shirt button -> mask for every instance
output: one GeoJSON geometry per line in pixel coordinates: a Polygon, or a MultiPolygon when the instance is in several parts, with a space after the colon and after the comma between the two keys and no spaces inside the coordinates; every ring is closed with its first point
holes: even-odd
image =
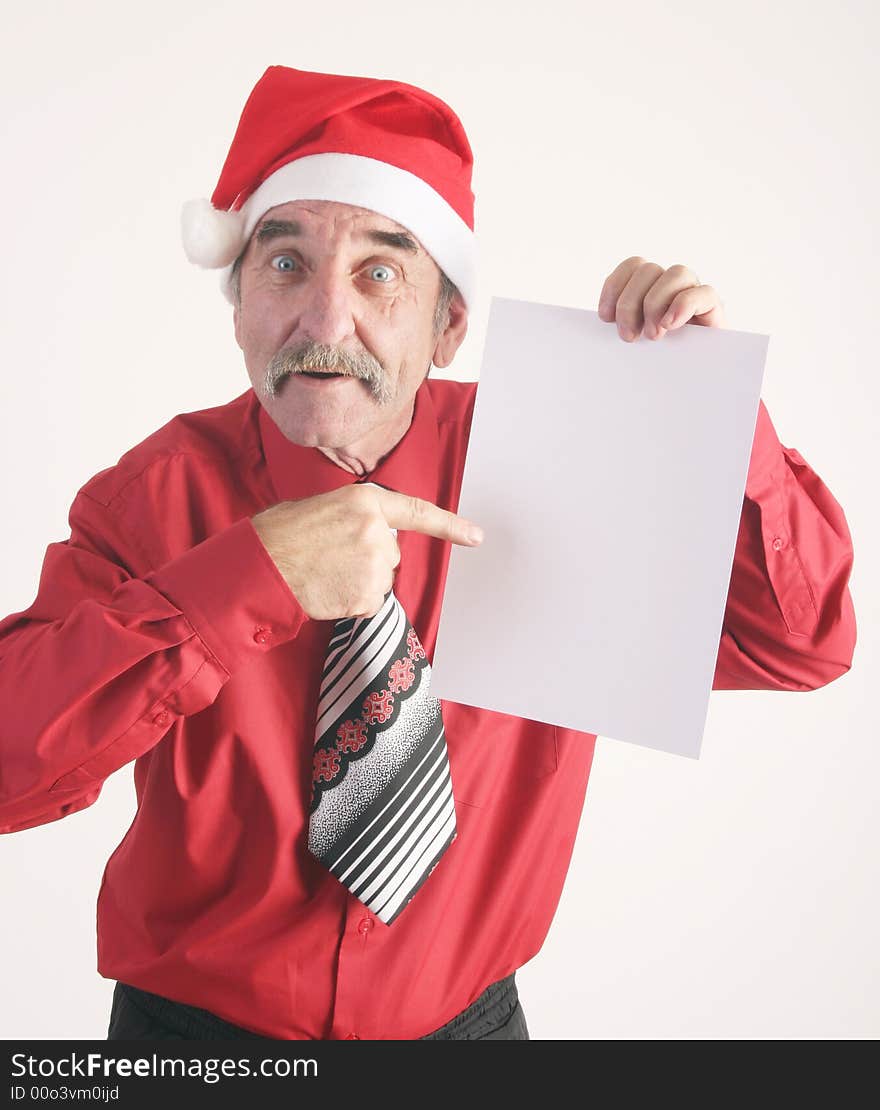
{"type": "Polygon", "coordinates": [[[372,918],[365,916],[358,922],[357,929],[360,934],[364,935],[371,931],[374,926],[374,922],[372,918]]]}
{"type": "Polygon", "coordinates": [[[254,631],[253,638],[254,641],[261,644],[267,643],[271,637],[271,628],[261,626],[254,631]]]}
{"type": "Polygon", "coordinates": [[[169,713],[164,709],[153,718],[153,723],[161,727],[167,725],[169,718],[169,713]]]}
{"type": "Polygon", "coordinates": [[[777,551],[781,550],[785,545],[785,540],[781,537],[778,536],[773,539],[772,544],[773,549],[777,551]]]}

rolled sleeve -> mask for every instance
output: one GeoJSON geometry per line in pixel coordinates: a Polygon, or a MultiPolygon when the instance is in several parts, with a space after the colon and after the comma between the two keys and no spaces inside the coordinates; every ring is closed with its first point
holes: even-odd
{"type": "Polygon", "coordinates": [[[848,585],[853,559],[853,546],[844,511],[827,486],[797,450],[781,445],[763,401],[760,402],[714,680],[712,689],[766,689],[815,690],[841,676],[851,667],[857,634],[854,608],[848,585]]]}

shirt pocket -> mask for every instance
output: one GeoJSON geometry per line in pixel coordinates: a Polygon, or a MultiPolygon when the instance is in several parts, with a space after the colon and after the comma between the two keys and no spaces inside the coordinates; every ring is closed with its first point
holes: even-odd
{"type": "Polygon", "coordinates": [[[499,788],[518,784],[525,785],[555,773],[558,767],[557,731],[554,726],[443,700],[442,711],[455,800],[480,808],[486,806],[499,788]]]}

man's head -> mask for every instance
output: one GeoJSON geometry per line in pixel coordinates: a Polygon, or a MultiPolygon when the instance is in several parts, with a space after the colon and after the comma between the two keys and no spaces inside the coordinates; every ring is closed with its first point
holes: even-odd
{"type": "Polygon", "coordinates": [[[234,307],[235,332],[259,399],[287,437],[299,443],[337,449],[361,444],[373,460],[384,442],[388,451],[409,426],[415,393],[432,365],[447,366],[463,339],[475,284],[472,154],[464,129],[452,109],[431,93],[398,81],[315,73],[271,65],[248,98],[211,201],[190,201],[183,209],[183,243],[191,262],[223,270],[221,288],[234,307]]]}
{"type": "Polygon", "coordinates": [[[467,310],[458,290],[416,238],[401,224],[367,209],[330,201],[293,201],[265,212],[231,273],[235,332],[253,386],[264,406],[287,438],[302,445],[335,448],[393,445],[409,424],[415,394],[432,366],[447,367],[467,332],[467,310]]]}

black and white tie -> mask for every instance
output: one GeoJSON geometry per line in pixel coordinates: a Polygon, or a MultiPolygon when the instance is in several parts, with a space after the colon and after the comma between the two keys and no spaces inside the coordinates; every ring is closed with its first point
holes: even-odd
{"type": "Polygon", "coordinates": [[[391,924],[427,879],[457,834],[449,761],[439,700],[430,695],[430,665],[417,635],[392,589],[379,612],[370,618],[337,620],[328,648],[320,686],[313,765],[313,790],[309,827],[309,850],[384,923],[391,924]]]}

